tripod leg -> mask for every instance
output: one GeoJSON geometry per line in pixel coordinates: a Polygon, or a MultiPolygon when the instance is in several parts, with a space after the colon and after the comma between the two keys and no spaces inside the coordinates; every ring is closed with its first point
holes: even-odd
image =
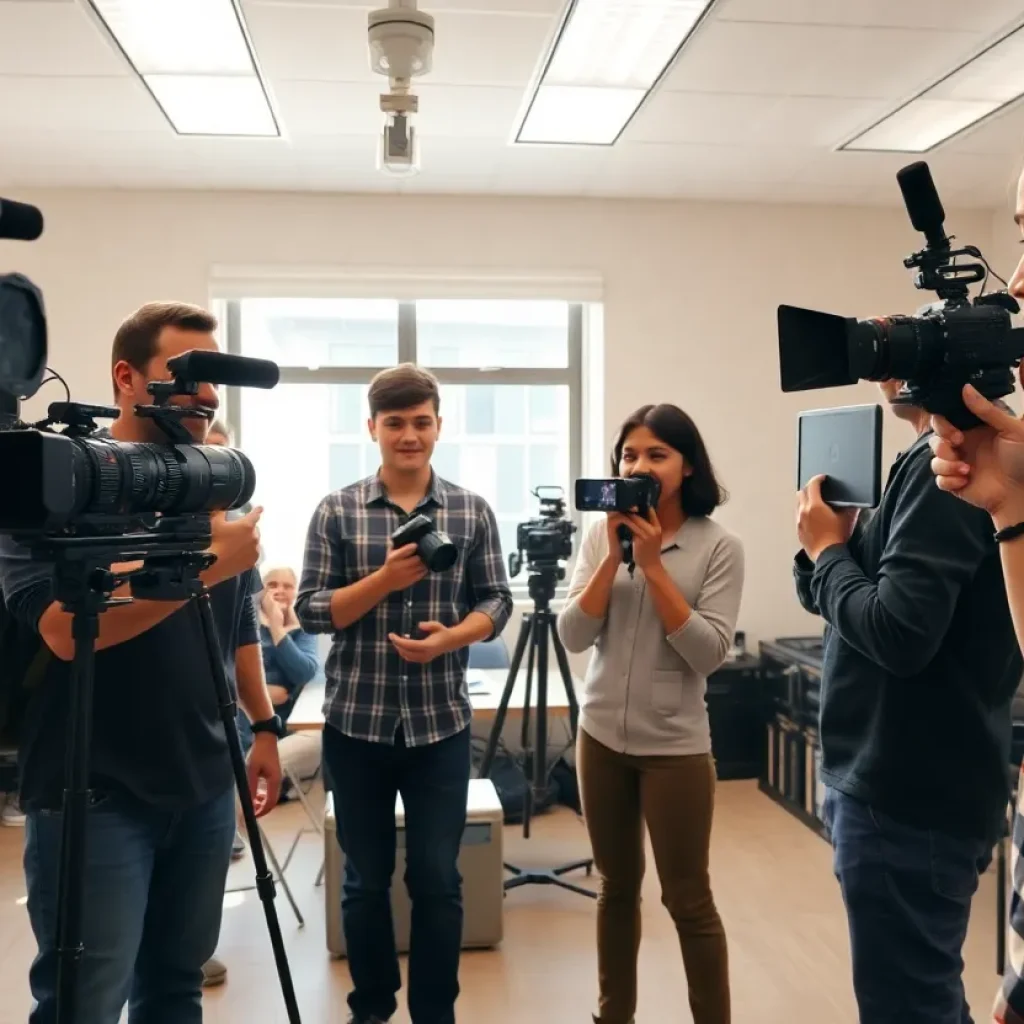
{"type": "Polygon", "coordinates": [[[521,721],[521,747],[525,753],[529,748],[530,742],[530,726],[532,691],[532,684],[534,672],[536,644],[531,644],[529,648],[525,685],[523,693],[523,701],[521,721]]]}
{"type": "Polygon", "coordinates": [[[88,808],[94,671],[94,645],[99,633],[98,613],[75,613],[73,620],[74,653],[69,712],[69,740],[65,765],[66,779],[63,800],[62,835],[58,891],[58,986],[56,1020],[60,1024],[76,1024],[78,979],[84,951],[82,931],[84,876],[87,837],[86,818],[88,808]]]}
{"type": "Polygon", "coordinates": [[[570,711],[570,720],[571,736],[574,741],[577,737],[579,708],[566,651],[556,630],[552,628],[550,632],[553,645],[560,672],[565,689],[568,704],[570,711]]]}
{"type": "Polygon", "coordinates": [[[537,683],[535,739],[535,748],[533,754],[533,775],[532,786],[528,786],[528,794],[532,789],[532,800],[528,801],[528,808],[524,823],[524,835],[528,837],[529,829],[530,811],[534,802],[543,800],[547,792],[548,758],[547,712],[548,666],[548,639],[550,622],[546,614],[538,612],[535,617],[534,643],[536,648],[537,666],[537,683]]]}
{"type": "Polygon", "coordinates": [[[510,700],[527,644],[530,640],[533,629],[532,615],[524,614],[520,631],[511,661],[505,686],[489,736],[488,743],[479,770],[479,778],[487,778],[496,753],[504,725],[510,700]]]}
{"type": "Polygon", "coordinates": [[[273,877],[269,871],[249,790],[246,767],[236,723],[236,704],[231,695],[217,638],[209,592],[204,590],[195,599],[202,626],[204,640],[216,689],[218,703],[227,738],[234,776],[256,871],[256,888],[263,905],[283,996],[290,1024],[300,1024],[300,1015],[274,900],[275,892],[273,877]]]}

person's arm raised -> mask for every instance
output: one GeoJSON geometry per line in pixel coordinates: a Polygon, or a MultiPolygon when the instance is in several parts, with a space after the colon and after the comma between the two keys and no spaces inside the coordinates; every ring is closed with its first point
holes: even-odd
{"type": "MultiPolygon", "coordinates": [[[[930,442],[934,456],[931,465],[938,487],[988,511],[996,531],[1024,522],[1024,422],[1001,409],[968,385],[963,390],[963,400],[968,409],[982,421],[982,425],[965,432],[958,430],[942,417],[931,418],[935,434],[930,442]]],[[[1008,601],[1019,645],[1024,649],[1024,535],[1005,541],[999,545],[1008,601]]]]}
{"type": "MultiPolygon", "coordinates": [[[[215,563],[200,575],[204,583],[212,587],[247,570],[256,564],[259,552],[259,520],[263,509],[256,508],[243,518],[229,522],[218,521],[214,526],[210,551],[217,556],[215,563]]],[[[185,602],[145,600],[136,599],[129,604],[110,608],[99,616],[99,634],[94,647],[98,651],[124,643],[148,631],[181,608],[185,602]]],[[[73,615],[65,610],[60,602],[52,601],[37,620],[40,636],[56,657],[69,662],[74,657],[74,641],[72,633],[73,615]]],[[[130,597],[130,584],[125,582],[113,593],[115,597],[130,597]]],[[[113,565],[114,571],[129,571],[138,567],[141,563],[113,565]]]]}

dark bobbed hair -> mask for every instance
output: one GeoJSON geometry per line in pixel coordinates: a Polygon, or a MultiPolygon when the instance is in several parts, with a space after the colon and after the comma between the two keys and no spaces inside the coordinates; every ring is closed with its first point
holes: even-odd
{"type": "Polygon", "coordinates": [[[627,418],[620,428],[613,446],[611,457],[611,472],[618,476],[623,447],[629,434],[638,427],[646,427],[663,443],[681,453],[693,472],[683,479],[680,494],[683,511],[688,517],[706,517],[728,500],[728,495],[717,479],[701,434],[690,416],[674,404],[662,403],[642,406],[627,418]]]}

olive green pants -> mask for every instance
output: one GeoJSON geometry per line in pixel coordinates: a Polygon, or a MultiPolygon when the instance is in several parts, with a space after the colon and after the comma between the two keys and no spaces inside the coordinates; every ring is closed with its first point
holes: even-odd
{"type": "Polygon", "coordinates": [[[711,755],[645,757],[616,753],[580,729],[577,744],[577,764],[583,811],[601,884],[597,915],[599,998],[597,1021],[601,1024],[630,1024],[637,1004],[637,962],[641,933],[640,894],[645,868],[644,823],[649,833],[664,904],[673,919],[679,938],[688,984],[690,1006],[695,1024],[730,1024],[727,944],[724,929],[713,899],[709,875],[709,849],[716,777],[711,755]]]}

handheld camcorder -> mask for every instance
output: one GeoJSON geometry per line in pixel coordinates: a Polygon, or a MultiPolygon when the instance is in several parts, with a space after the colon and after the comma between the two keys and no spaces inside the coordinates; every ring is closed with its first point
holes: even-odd
{"type": "MultiPolygon", "coordinates": [[[[575,504],[578,511],[636,513],[646,520],[651,509],[657,506],[661,490],[659,481],[653,475],[637,474],[627,477],[577,480],[575,487],[575,504]]],[[[616,530],[622,551],[623,560],[632,572],[634,567],[633,550],[633,535],[627,526],[620,524],[616,530]]]]}
{"type": "Polygon", "coordinates": [[[417,514],[410,518],[392,533],[391,540],[395,549],[410,544],[417,544],[417,554],[431,572],[443,572],[452,568],[458,559],[458,549],[446,534],[438,531],[430,518],[422,514],[417,514]]]}
{"type": "Polygon", "coordinates": [[[509,554],[509,571],[513,579],[520,573],[525,558],[529,572],[553,575],[559,580],[564,579],[565,571],[560,563],[571,558],[576,525],[566,517],[566,505],[563,488],[556,486],[542,486],[530,490],[539,502],[539,516],[517,525],[517,550],[509,554]]]}
{"type": "MultiPolygon", "coordinates": [[[[172,397],[197,394],[200,383],[273,388],[279,379],[276,363],[215,352],[191,351],[167,361],[173,379],[148,383],[153,404],[136,406],[135,414],[153,419],[168,439],[166,443],[121,442],[97,435],[97,419],[117,419],[119,409],[64,401],[50,404],[47,418],[31,425],[20,422],[19,402],[40,390],[47,361],[47,327],[41,291],[22,274],[0,276],[0,462],[8,479],[18,483],[0,490],[0,532],[27,539],[51,536],[112,538],[142,530],[157,530],[168,535],[190,517],[207,517],[207,524],[195,523],[195,532],[208,531],[209,513],[244,507],[255,489],[255,470],[247,457],[233,448],[197,445],[182,421],[186,417],[213,418],[213,410],[171,404],[172,397]]],[[[0,199],[0,238],[36,239],[42,231],[42,216],[36,208],[0,199]]],[[[194,532],[189,526],[181,536],[194,532]]]]}
{"type": "Polygon", "coordinates": [[[629,513],[634,511],[646,518],[650,510],[656,506],[660,495],[660,484],[655,477],[643,474],[628,477],[599,479],[578,479],[575,484],[575,508],[580,511],[629,513]]]}
{"type": "Polygon", "coordinates": [[[954,249],[944,227],[945,214],[926,162],[916,162],[898,171],[897,178],[912,225],[926,237],[925,248],[903,259],[905,267],[917,269],[915,288],[936,292],[940,301],[925,307],[915,316],[899,315],[861,320],[785,305],[777,307],[781,387],[784,393],[849,385],[861,380],[901,380],[906,383],[894,404],[911,404],[942,415],[962,430],[979,424],[962,403],[962,387],[968,382],[992,401],[1014,391],[1013,371],[1024,355],[1024,329],[1013,329],[1010,315],[1020,311],[1017,301],[1005,291],[985,293],[985,283],[993,272],[978,248],[970,245],[954,249]],[[982,293],[970,301],[968,287],[982,281],[982,293]],[[977,262],[958,262],[966,257],[977,262]]]}

